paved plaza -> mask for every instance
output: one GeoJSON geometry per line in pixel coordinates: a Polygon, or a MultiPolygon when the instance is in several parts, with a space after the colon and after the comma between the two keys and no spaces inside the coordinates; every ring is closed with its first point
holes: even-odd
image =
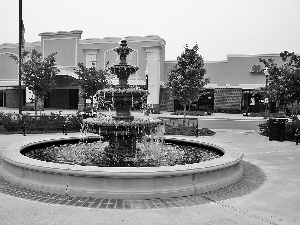
{"type": "MultiPolygon", "coordinates": [[[[0,178],[0,224],[127,224],[193,224],[216,225],[222,224],[293,225],[300,224],[300,163],[300,145],[295,145],[295,142],[283,141],[285,142],[269,141],[267,137],[259,135],[256,131],[246,130],[216,129],[216,134],[212,136],[201,136],[196,139],[200,141],[210,142],[218,145],[220,143],[239,148],[244,154],[243,166],[244,172],[240,181],[226,188],[212,192],[194,196],[188,196],[179,198],[136,200],[129,200],[90,198],[78,198],[37,192],[13,185],[0,178]]],[[[25,136],[18,134],[12,135],[0,135],[1,146],[0,150],[4,150],[16,142],[34,141],[44,139],[58,138],[64,136],[60,134],[29,134],[25,136]]],[[[219,118],[244,119],[223,114],[216,114],[207,119],[219,118]]],[[[67,136],[78,136],[80,133],[71,133],[67,136]]],[[[196,137],[187,137],[193,139],[196,137]]]]}

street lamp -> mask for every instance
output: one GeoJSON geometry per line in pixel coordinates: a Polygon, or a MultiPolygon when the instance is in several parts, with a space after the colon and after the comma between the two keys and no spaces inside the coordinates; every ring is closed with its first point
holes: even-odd
{"type": "Polygon", "coordinates": [[[268,112],[268,101],[269,103],[268,94],[268,85],[269,73],[269,69],[267,66],[264,71],[264,73],[266,77],[266,87],[265,85],[266,91],[266,95],[264,103],[265,101],[265,112],[268,112]]]}
{"type": "Polygon", "coordinates": [[[22,12],[22,0],[19,0],[19,64],[18,66],[19,72],[18,76],[19,75],[18,79],[19,85],[19,114],[22,114],[22,91],[21,80],[22,74],[21,76],[22,71],[21,69],[22,59],[22,55],[21,57],[22,51],[22,39],[23,29],[22,12]]]}

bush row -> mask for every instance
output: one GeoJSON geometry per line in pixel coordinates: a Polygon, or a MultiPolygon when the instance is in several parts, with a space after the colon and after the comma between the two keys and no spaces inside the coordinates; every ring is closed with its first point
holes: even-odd
{"type": "MultiPolygon", "coordinates": [[[[209,115],[214,112],[217,113],[221,113],[236,114],[240,114],[243,112],[239,109],[232,109],[229,108],[225,109],[219,109],[211,110],[207,112],[203,111],[186,111],[186,115],[193,116],[202,116],[209,115]]],[[[180,110],[178,110],[172,113],[170,114],[172,115],[184,115],[184,111],[180,110]]]]}
{"type": "MultiPolygon", "coordinates": [[[[193,116],[202,116],[206,115],[206,113],[202,111],[186,111],[186,115],[193,116]]],[[[169,114],[172,115],[184,115],[184,111],[176,111],[172,113],[169,114]]]]}
{"type": "Polygon", "coordinates": [[[242,112],[242,110],[241,109],[229,108],[223,108],[221,109],[214,109],[214,112],[217,113],[221,113],[236,114],[241,114],[242,112]]]}
{"type": "Polygon", "coordinates": [[[51,113],[51,116],[45,115],[37,116],[37,117],[26,114],[21,115],[17,114],[0,112],[0,126],[3,126],[6,132],[13,133],[19,133],[23,132],[24,127],[27,133],[44,132],[52,132],[56,131],[61,130],[65,124],[67,131],[78,131],[80,130],[83,117],[78,111],[76,115],[71,115],[65,116],[58,114],[51,113]]]}
{"type": "MultiPolygon", "coordinates": [[[[300,129],[300,121],[297,116],[295,116],[289,121],[285,122],[285,140],[295,140],[295,135],[296,129],[300,129]]],[[[267,121],[258,125],[260,130],[260,132],[262,135],[269,136],[269,132],[270,122],[268,119],[267,121]]]]}

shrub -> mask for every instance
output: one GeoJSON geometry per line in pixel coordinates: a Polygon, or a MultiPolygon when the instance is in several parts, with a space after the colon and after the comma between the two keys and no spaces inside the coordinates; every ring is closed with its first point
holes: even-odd
{"type": "Polygon", "coordinates": [[[264,117],[265,119],[268,118],[287,118],[287,116],[283,113],[279,112],[273,113],[267,112],[263,112],[255,113],[251,112],[249,116],[254,117],[264,117]]]}
{"type": "Polygon", "coordinates": [[[213,131],[207,128],[200,128],[202,129],[198,129],[198,135],[201,136],[213,136],[215,133],[215,131],[213,131]]]}
{"type": "Polygon", "coordinates": [[[76,111],[78,112],[74,115],[69,115],[67,118],[67,126],[68,130],[75,131],[79,131],[81,128],[81,126],[83,118],[79,111],[76,111]]]}
{"type": "Polygon", "coordinates": [[[35,117],[36,116],[29,116],[28,114],[22,115],[17,115],[9,113],[0,112],[0,125],[4,125],[3,126],[7,132],[20,132],[24,126],[26,133],[47,132],[57,132],[57,131],[61,132],[66,121],[66,127],[68,132],[73,131],[77,132],[81,129],[82,117],[78,111],[76,115],[64,116],[60,114],[51,113],[50,117],[49,115],[43,115],[35,117]]]}
{"type": "MultiPolygon", "coordinates": [[[[186,115],[191,116],[202,116],[206,115],[205,112],[201,111],[186,111],[186,115]]],[[[176,111],[170,114],[171,115],[184,115],[184,111],[176,111]]]]}
{"type": "Polygon", "coordinates": [[[19,116],[14,115],[16,114],[0,112],[0,125],[3,125],[5,129],[9,132],[14,132],[18,130],[19,130],[20,124],[19,116]]]}
{"type": "Polygon", "coordinates": [[[144,114],[144,115],[155,114],[161,114],[161,113],[159,109],[160,108],[155,108],[147,107],[146,109],[145,107],[144,114]]]}
{"type": "Polygon", "coordinates": [[[268,136],[269,132],[269,124],[270,124],[269,120],[265,121],[267,122],[261,123],[257,126],[259,126],[259,130],[262,135],[268,136]]]}
{"type": "Polygon", "coordinates": [[[300,121],[296,115],[295,117],[293,117],[291,121],[286,123],[285,126],[285,136],[286,140],[295,140],[295,135],[296,129],[300,129],[300,121]]]}
{"type": "Polygon", "coordinates": [[[222,108],[217,109],[219,108],[213,110],[215,111],[213,112],[217,113],[221,113],[236,114],[241,114],[242,112],[242,110],[241,109],[229,108],[224,108],[220,109],[222,108]]]}
{"type": "MultiPolygon", "coordinates": [[[[295,133],[296,129],[300,129],[300,121],[297,116],[293,116],[291,121],[289,121],[285,122],[285,140],[295,140],[295,133]]],[[[258,125],[259,127],[260,132],[262,135],[269,136],[269,132],[270,122],[268,119],[267,121],[258,125]]]]}

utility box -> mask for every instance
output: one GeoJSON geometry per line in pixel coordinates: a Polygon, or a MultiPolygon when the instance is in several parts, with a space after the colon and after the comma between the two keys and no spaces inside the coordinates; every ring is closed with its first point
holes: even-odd
{"type": "Polygon", "coordinates": [[[280,141],[284,141],[285,137],[285,122],[288,120],[284,118],[270,118],[269,121],[269,141],[274,141],[272,140],[280,141]]]}

